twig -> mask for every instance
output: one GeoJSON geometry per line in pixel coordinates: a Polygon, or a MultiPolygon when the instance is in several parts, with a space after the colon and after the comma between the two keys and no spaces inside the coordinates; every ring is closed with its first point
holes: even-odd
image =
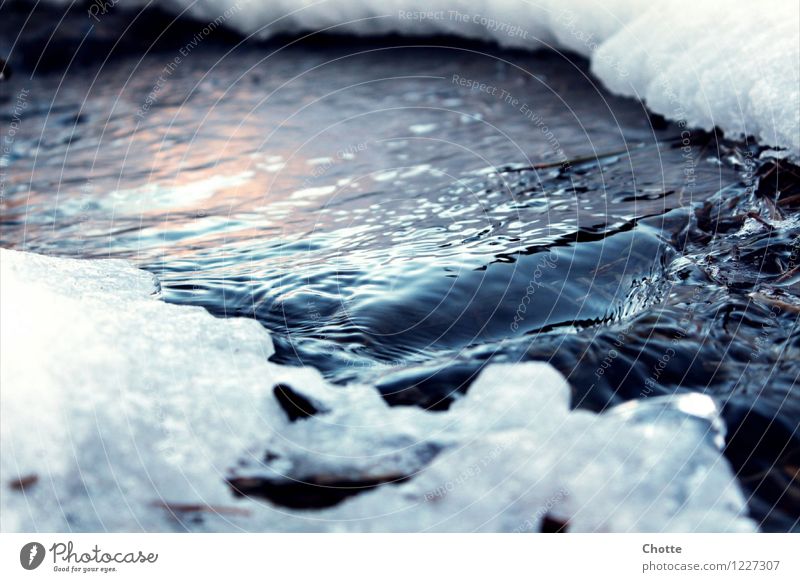
{"type": "Polygon", "coordinates": [[[19,491],[23,491],[31,487],[37,483],[39,479],[38,474],[29,474],[10,481],[8,485],[13,490],[19,491]]]}
{"type": "Polygon", "coordinates": [[[787,280],[800,272],[800,265],[797,265],[792,269],[782,274],[775,282],[781,283],[787,280]]]}
{"type": "Polygon", "coordinates": [[[540,163],[529,166],[500,171],[501,174],[516,173],[568,166],[615,156],[620,155],[630,154],[632,149],[637,149],[644,144],[639,144],[633,147],[601,154],[582,156],[562,161],[554,162],[540,163]]]}
{"type": "Polygon", "coordinates": [[[760,293],[753,293],[749,296],[754,299],[760,300],[764,302],[775,306],[782,310],[791,312],[796,313],[800,313],[800,307],[786,302],[775,299],[760,293]]]}
{"type": "Polygon", "coordinates": [[[247,516],[252,515],[250,511],[243,508],[220,506],[214,506],[203,504],[179,503],[172,503],[161,501],[154,501],[151,505],[154,507],[159,507],[175,513],[189,513],[202,512],[213,513],[223,515],[236,515],[247,516]]]}
{"type": "Polygon", "coordinates": [[[766,220],[757,213],[752,211],[747,212],[747,216],[753,219],[762,224],[771,230],[774,230],[775,228],[771,223],[766,220]]]}
{"type": "Polygon", "coordinates": [[[786,205],[790,205],[795,203],[800,202],[800,193],[795,195],[784,198],[780,198],[777,203],[780,206],[786,205]]]}

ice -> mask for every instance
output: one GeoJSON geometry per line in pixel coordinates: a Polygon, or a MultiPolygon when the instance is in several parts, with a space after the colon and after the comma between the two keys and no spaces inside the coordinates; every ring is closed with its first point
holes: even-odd
{"type": "Polygon", "coordinates": [[[535,362],[489,366],[448,412],[433,413],[412,407],[388,407],[374,388],[358,385],[331,387],[315,369],[278,366],[267,361],[273,349],[268,332],[252,319],[217,319],[202,309],[163,303],[154,278],[122,261],[80,261],[0,249],[0,362],[0,481],[0,528],[4,531],[169,531],[173,530],[254,531],[538,531],[545,516],[568,524],[569,531],[751,531],[755,528],[730,469],[711,440],[675,421],[677,410],[717,421],[711,400],[680,404],[661,422],[661,414],[631,422],[628,414],[597,414],[569,410],[570,388],[550,365],[535,362]],[[296,510],[264,500],[235,497],[226,481],[262,479],[291,488],[298,483],[387,483],[318,510],[296,510]],[[303,402],[305,415],[291,415],[275,395],[277,384],[303,402]],[[19,487],[35,475],[36,483],[19,487]]]}
{"type": "MultiPolygon", "coordinates": [[[[502,46],[533,50],[546,47],[566,49],[590,58],[592,70],[611,91],[644,100],[651,110],[673,120],[684,120],[689,126],[710,130],[716,126],[730,136],[754,135],[762,144],[787,149],[795,161],[800,154],[800,5],[794,0],[777,0],[759,8],[744,0],[678,1],[658,4],[641,0],[541,0],[535,3],[524,0],[360,0],[317,2],[299,6],[295,0],[161,0],[160,4],[176,13],[186,11],[199,20],[233,28],[253,38],[268,38],[280,33],[302,33],[320,30],[330,33],[373,35],[396,33],[408,35],[447,34],[494,42],[502,46]]],[[[114,9],[139,7],[143,0],[120,0],[114,9]]],[[[69,0],[49,0],[64,5],[69,0]]]]}
{"type": "Polygon", "coordinates": [[[366,520],[374,530],[491,531],[539,532],[545,517],[568,525],[569,531],[750,531],[755,526],[743,517],[742,498],[721,455],[696,432],[670,422],[628,423],[617,415],[601,415],[569,410],[567,384],[542,364],[495,365],[484,372],[470,389],[469,395],[445,415],[459,436],[457,445],[445,451],[408,484],[352,499],[338,510],[337,516],[352,518],[386,512],[389,516],[366,520]],[[402,510],[411,501],[424,504],[418,511],[402,510]]]}
{"type": "Polygon", "coordinates": [[[611,409],[607,414],[614,415],[631,423],[642,424],[650,424],[657,422],[661,424],[674,423],[675,429],[681,432],[693,431],[699,439],[707,439],[709,443],[721,450],[725,447],[726,427],[720,416],[715,403],[711,398],[705,395],[696,393],[672,394],[671,395],[650,397],[643,399],[632,400],[611,409]]]}

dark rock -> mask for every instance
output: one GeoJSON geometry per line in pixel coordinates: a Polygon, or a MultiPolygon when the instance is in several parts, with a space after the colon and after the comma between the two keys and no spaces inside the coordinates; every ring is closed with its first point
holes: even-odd
{"type": "Polygon", "coordinates": [[[277,401],[288,417],[291,422],[310,417],[317,414],[322,411],[314,405],[310,400],[302,395],[286,384],[276,384],[273,389],[273,392],[277,401]]]}
{"type": "Polygon", "coordinates": [[[419,406],[431,411],[440,411],[447,410],[457,395],[465,393],[484,366],[483,362],[467,362],[444,365],[413,367],[388,375],[377,383],[377,387],[385,401],[392,406],[402,405],[419,406]]]}
{"type": "Polygon", "coordinates": [[[397,474],[387,474],[387,475],[348,479],[324,475],[308,477],[303,480],[273,479],[262,477],[237,477],[227,480],[236,495],[263,498],[277,505],[297,509],[320,509],[334,506],[347,498],[372,489],[384,484],[395,484],[408,480],[408,476],[397,474]]]}
{"type": "Polygon", "coordinates": [[[566,533],[569,523],[555,518],[548,514],[544,516],[540,529],[540,533],[566,533]]]}

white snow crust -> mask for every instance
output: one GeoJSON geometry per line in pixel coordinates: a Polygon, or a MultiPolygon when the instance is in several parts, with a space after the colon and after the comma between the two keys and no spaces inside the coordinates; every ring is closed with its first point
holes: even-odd
{"type": "Polygon", "coordinates": [[[5,531],[179,531],[538,531],[545,516],[568,523],[570,531],[752,531],[757,527],[746,515],[745,500],[727,464],[699,417],[679,412],[693,408],[713,418],[713,402],[697,395],[675,407],[659,401],[653,410],[669,409],[642,420],[635,407],[604,415],[569,409],[570,389],[563,377],[546,363],[490,365],[448,412],[433,413],[412,407],[388,407],[373,386],[330,386],[315,369],[284,367],[267,361],[273,349],[269,333],[252,319],[217,319],[203,309],[163,303],[154,277],[121,261],[83,261],[0,249],[0,483],[0,530],[5,531]],[[227,479],[263,477],[282,482],[393,480],[324,509],[290,510],[267,501],[234,496],[227,479]],[[275,383],[283,383],[312,403],[318,414],[291,421],[273,394],[275,383]],[[33,476],[37,481],[22,488],[15,484],[33,476]]]}

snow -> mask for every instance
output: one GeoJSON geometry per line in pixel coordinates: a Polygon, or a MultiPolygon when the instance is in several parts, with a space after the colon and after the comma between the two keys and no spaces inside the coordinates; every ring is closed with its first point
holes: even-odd
{"type": "Polygon", "coordinates": [[[767,3],[758,9],[746,2],[695,2],[682,0],[666,4],[655,3],[652,8],[600,46],[592,59],[592,70],[611,91],[643,99],[650,109],[671,119],[684,119],[689,126],[709,130],[716,126],[730,136],[753,135],[762,143],[787,148],[797,157],[800,149],[800,4],[791,0],[767,3]],[[615,66],[630,73],[626,78],[620,75],[615,66]]]}
{"type": "MultiPolygon", "coordinates": [[[[176,13],[185,11],[202,21],[232,27],[251,37],[265,39],[280,33],[305,33],[318,30],[361,35],[404,34],[409,35],[448,34],[498,43],[502,46],[534,50],[545,47],[565,49],[590,58],[593,73],[613,92],[643,100],[651,110],[673,120],[708,130],[718,127],[731,137],[754,135],[762,144],[787,149],[795,161],[800,155],[800,5],[795,0],[773,0],[758,8],[746,0],[678,0],[667,3],[655,3],[644,0],[373,0],[325,1],[299,4],[294,0],[162,0],[160,4],[176,13]]],[[[114,9],[139,7],[143,0],[119,0],[114,9]]],[[[62,6],[72,0],[49,0],[62,6]]]]}
{"type": "Polygon", "coordinates": [[[717,445],[719,419],[711,399],[664,401],[603,415],[569,410],[570,388],[560,374],[544,362],[487,366],[464,397],[444,413],[432,413],[412,407],[389,407],[370,386],[331,387],[315,369],[283,367],[266,361],[273,349],[268,332],[252,319],[217,319],[202,309],[163,303],[154,278],[122,261],[80,261],[0,249],[0,361],[1,531],[167,531],[184,529],[222,531],[418,531],[537,531],[544,516],[567,522],[571,531],[753,531],[756,525],[746,517],[745,501],[717,445]],[[380,479],[390,475],[413,478],[368,490],[326,509],[296,510],[233,495],[225,479],[266,476],[287,483],[322,477],[336,481],[380,479]],[[312,405],[317,414],[291,421],[272,390],[277,383],[288,386],[312,405]],[[12,484],[35,474],[39,481],[20,489],[12,484]]]}
{"type": "Polygon", "coordinates": [[[272,352],[271,340],[256,322],[242,319],[216,320],[201,308],[173,307],[156,300],[154,278],[120,261],[83,261],[48,258],[3,250],[0,256],[2,287],[1,407],[2,483],[29,475],[38,475],[40,482],[31,495],[20,498],[4,491],[2,502],[2,530],[67,530],[73,527],[124,529],[136,528],[137,517],[155,490],[166,496],[178,492],[209,499],[225,498],[216,481],[229,463],[275,421],[276,410],[258,406],[264,361],[272,352]],[[79,516],[77,524],[69,526],[69,515],[79,516]]]}

